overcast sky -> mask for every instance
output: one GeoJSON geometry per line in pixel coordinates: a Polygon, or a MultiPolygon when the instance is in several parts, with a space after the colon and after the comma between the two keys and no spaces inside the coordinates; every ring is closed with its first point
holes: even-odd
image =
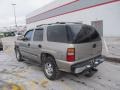
{"type": "Polygon", "coordinates": [[[25,23],[25,19],[26,15],[35,10],[41,7],[42,7],[47,4],[55,0],[0,0],[0,27],[13,26],[14,26],[14,17],[13,8],[11,4],[14,3],[16,3],[16,9],[17,23],[19,25],[24,25],[25,23]]]}

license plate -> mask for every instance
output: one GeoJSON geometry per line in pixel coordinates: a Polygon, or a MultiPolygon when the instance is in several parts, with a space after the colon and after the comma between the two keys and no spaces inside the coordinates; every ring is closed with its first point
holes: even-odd
{"type": "Polygon", "coordinates": [[[75,71],[76,74],[80,73],[86,69],[86,67],[82,67],[80,68],[76,68],[75,71]]]}

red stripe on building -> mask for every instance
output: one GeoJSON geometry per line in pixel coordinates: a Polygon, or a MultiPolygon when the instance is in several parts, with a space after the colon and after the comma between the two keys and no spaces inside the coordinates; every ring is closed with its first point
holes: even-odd
{"type": "Polygon", "coordinates": [[[35,17],[48,12],[59,8],[62,7],[69,5],[78,1],[81,1],[79,0],[75,0],[71,2],[65,4],[52,9],[39,14],[32,17],[31,18],[35,17]]]}

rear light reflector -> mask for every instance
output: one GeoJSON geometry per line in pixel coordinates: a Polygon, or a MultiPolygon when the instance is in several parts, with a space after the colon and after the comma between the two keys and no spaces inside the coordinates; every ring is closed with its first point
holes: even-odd
{"type": "Polygon", "coordinates": [[[66,58],[68,62],[72,62],[75,61],[75,48],[68,48],[67,51],[67,57],[66,58]]]}

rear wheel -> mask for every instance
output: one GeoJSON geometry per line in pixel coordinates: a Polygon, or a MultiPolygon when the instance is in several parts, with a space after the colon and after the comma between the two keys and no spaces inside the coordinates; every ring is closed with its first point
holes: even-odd
{"type": "Polygon", "coordinates": [[[19,62],[23,61],[21,54],[18,48],[15,49],[15,50],[17,61],[19,61],[19,62]]]}
{"type": "Polygon", "coordinates": [[[59,71],[57,66],[53,57],[49,56],[47,57],[46,58],[46,59],[43,63],[43,70],[46,77],[51,80],[55,80],[59,78],[60,74],[60,71],[59,71]]]}

